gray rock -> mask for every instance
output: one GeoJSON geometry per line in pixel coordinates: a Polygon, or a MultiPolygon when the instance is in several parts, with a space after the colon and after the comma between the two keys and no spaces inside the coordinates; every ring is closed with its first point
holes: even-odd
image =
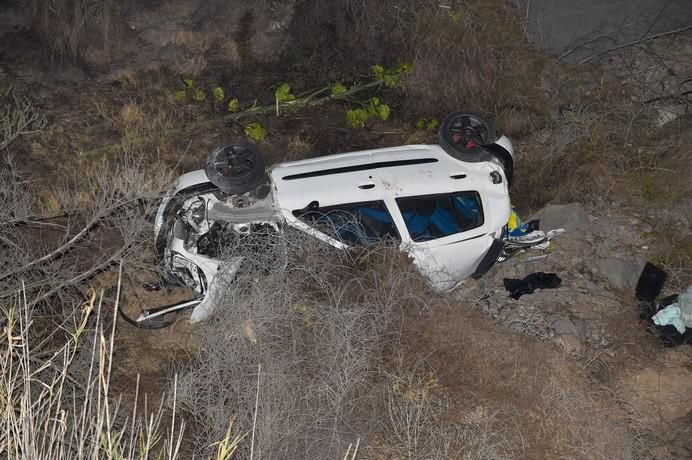
{"type": "Polygon", "coordinates": [[[591,327],[589,322],[585,320],[581,319],[577,319],[573,321],[573,322],[578,334],[578,337],[583,341],[587,341],[591,336],[591,327]]]}
{"type": "Polygon", "coordinates": [[[549,205],[540,210],[535,217],[541,219],[541,229],[547,231],[556,228],[564,228],[569,232],[577,232],[589,230],[590,226],[589,214],[584,210],[580,204],[575,203],[564,205],[549,205]]]}
{"type": "Polygon", "coordinates": [[[551,327],[556,335],[570,334],[571,335],[578,336],[578,332],[576,327],[574,323],[570,319],[562,317],[555,317],[551,323],[551,327]]]}
{"type": "Polygon", "coordinates": [[[577,338],[581,341],[587,341],[591,336],[591,327],[588,321],[581,319],[572,319],[556,314],[550,316],[550,326],[556,335],[571,335],[577,338]]]}
{"type": "Polygon", "coordinates": [[[599,275],[613,287],[622,290],[629,292],[633,292],[635,288],[636,284],[646,262],[646,258],[641,255],[627,255],[629,256],[611,257],[594,260],[594,267],[599,275]]]}

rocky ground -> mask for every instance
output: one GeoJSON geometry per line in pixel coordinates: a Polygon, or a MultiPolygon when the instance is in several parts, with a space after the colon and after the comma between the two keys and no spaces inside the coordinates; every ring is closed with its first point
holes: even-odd
{"type": "MultiPolygon", "coordinates": [[[[634,295],[636,284],[649,255],[651,228],[637,213],[614,211],[606,214],[575,203],[564,205],[549,205],[531,217],[540,219],[542,229],[563,228],[568,232],[554,240],[549,250],[528,250],[498,265],[482,278],[476,281],[470,280],[453,294],[461,301],[469,302],[504,328],[514,333],[532,336],[551,343],[580,362],[596,383],[612,389],[619,388],[627,395],[628,409],[645,418],[650,423],[661,426],[677,439],[689,439],[692,404],[692,352],[688,344],[677,348],[665,348],[650,330],[651,322],[640,318],[640,306],[634,295]],[[505,278],[522,278],[534,272],[556,273],[563,282],[555,289],[539,289],[516,300],[509,297],[501,282],[505,278]]],[[[672,273],[663,293],[669,294],[681,292],[682,286],[672,273]]],[[[683,452],[691,446],[684,440],[679,446],[683,452]]]]}

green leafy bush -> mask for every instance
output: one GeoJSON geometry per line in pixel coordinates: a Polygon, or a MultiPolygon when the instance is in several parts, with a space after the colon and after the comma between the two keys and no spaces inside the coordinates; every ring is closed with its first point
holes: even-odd
{"type": "Polygon", "coordinates": [[[383,104],[378,97],[372,97],[362,108],[346,111],[346,120],[348,125],[353,128],[363,128],[368,121],[374,119],[386,120],[390,117],[391,109],[387,104],[383,104]]]}
{"type": "Polygon", "coordinates": [[[247,125],[244,129],[245,134],[253,140],[257,142],[261,142],[265,139],[266,135],[266,130],[263,126],[256,122],[254,122],[247,125]]]}
{"type": "Polygon", "coordinates": [[[199,89],[195,89],[193,97],[195,101],[199,102],[203,102],[207,99],[207,95],[206,94],[203,90],[199,89]]]}
{"type": "Polygon", "coordinates": [[[227,107],[228,111],[234,113],[239,111],[240,105],[239,100],[236,98],[232,98],[228,103],[227,107]]]}
{"type": "Polygon", "coordinates": [[[344,94],[347,92],[347,88],[342,84],[340,82],[336,82],[330,85],[330,92],[332,96],[339,96],[344,94]]]}
{"type": "Polygon", "coordinates": [[[283,83],[276,89],[275,94],[275,98],[278,104],[288,102],[295,100],[295,96],[291,92],[290,85],[287,83],[283,83]]]}
{"type": "Polygon", "coordinates": [[[353,128],[363,128],[370,117],[368,113],[365,109],[357,109],[353,110],[346,111],[346,120],[348,125],[353,128]]]}
{"type": "Polygon", "coordinates": [[[225,94],[223,88],[216,86],[213,91],[214,100],[220,103],[222,103],[223,102],[225,98],[225,94]]]}
{"type": "Polygon", "coordinates": [[[435,132],[439,126],[439,121],[435,118],[427,119],[422,117],[417,120],[416,127],[419,130],[426,130],[431,132],[435,132]]]}

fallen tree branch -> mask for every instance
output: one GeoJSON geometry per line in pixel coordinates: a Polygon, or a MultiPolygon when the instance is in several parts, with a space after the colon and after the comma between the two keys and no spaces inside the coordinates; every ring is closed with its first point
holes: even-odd
{"type": "Polygon", "coordinates": [[[124,245],[114,254],[102,263],[96,265],[87,271],[80,274],[70,279],[62,281],[59,285],[52,288],[42,295],[32,301],[29,305],[33,306],[50,297],[65,288],[79,283],[89,278],[96,273],[101,271],[113,263],[123,255],[130,245],[124,245]]]}
{"type": "Polygon", "coordinates": [[[105,217],[117,210],[137,200],[138,199],[132,199],[112,204],[96,212],[80,231],[67,241],[51,252],[20,267],[0,274],[0,281],[58,257],[65,253],[82,239],[105,217]]]}
{"type": "Polygon", "coordinates": [[[625,48],[663,37],[672,35],[684,32],[688,30],[692,29],[692,24],[676,29],[651,35],[646,37],[621,44],[603,51],[595,54],[578,62],[578,64],[583,64],[587,63],[592,60],[609,53],[625,48]]]}
{"type": "MultiPolygon", "coordinates": [[[[148,139],[156,134],[167,136],[175,134],[179,134],[210,125],[222,121],[227,124],[237,122],[244,118],[270,113],[275,113],[277,109],[276,102],[269,105],[259,106],[254,106],[249,109],[225,115],[220,120],[216,117],[206,118],[154,133],[143,136],[133,138],[134,141],[142,141],[148,139]]],[[[285,101],[280,103],[279,107],[290,110],[317,106],[333,100],[345,100],[354,95],[368,89],[381,86],[385,84],[385,79],[378,79],[368,83],[354,86],[345,92],[337,94],[333,94],[315,99],[316,96],[328,90],[328,88],[324,88],[314,92],[303,98],[297,98],[291,101],[285,101]]],[[[81,154],[85,156],[91,156],[100,153],[107,152],[118,147],[121,143],[111,143],[93,149],[82,151],[81,154]]]]}
{"type": "Polygon", "coordinates": [[[85,236],[100,220],[102,216],[99,214],[93,218],[75,235],[62,245],[53,251],[18,268],[6,272],[0,275],[0,281],[9,277],[27,270],[40,264],[48,261],[63,254],[85,236]]]}

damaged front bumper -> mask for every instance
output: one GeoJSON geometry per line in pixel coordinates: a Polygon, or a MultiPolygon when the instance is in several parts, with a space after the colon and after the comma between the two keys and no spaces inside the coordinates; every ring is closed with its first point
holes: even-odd
{"type": "Polygon", "coordinates": [[[241,257],[232,259],[224,263],[220,271],[220,261],[211,258],[185,251],[183,239],[172,238],[166,251],[165,260],[169,272],[176,280],[189,288],[196,294],[195,298],[161,306],[149,308],[145,306],[141,307],[141,314],[135,318],[128,317],[121,309],[122,315],[126,321],[135,326],[145,328],[161,328],[169,325],[173,322],[164,318],[193,308],[190,318],[190,322],[204,321],[210,317],[216,306],[220,303],[223,292],[224,280],[232,280],[240,267],[242,261],[241,257]]]}

